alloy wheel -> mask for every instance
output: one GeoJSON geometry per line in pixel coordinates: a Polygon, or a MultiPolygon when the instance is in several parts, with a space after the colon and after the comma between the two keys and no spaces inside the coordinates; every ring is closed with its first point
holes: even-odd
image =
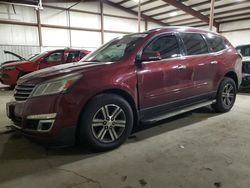
{"type": "Polygon", "coordinates": [[[115,141],[119,139],[124,131],[126,126],[126,117],[124,112],[122,108],[121,108],[117,105],[113,104],[109,104],[100,108],[95,114],[92,120],[92,132],[95,138],[99,141],[103,143],[110,143],[115,141]]]}
{"type": "Polygon", "coordinates": [[[227,106],[231,106],[233,104],[235,96],[234,89],[233,85],[229,83],[227,84],[226,84],[223,90],[222,95],[222,100],[224,105],[227,106]]]}

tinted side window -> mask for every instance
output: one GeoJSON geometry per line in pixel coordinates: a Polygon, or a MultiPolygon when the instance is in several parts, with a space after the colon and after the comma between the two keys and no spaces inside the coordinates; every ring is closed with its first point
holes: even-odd
{"type": "Polygon", "coordinates": [[[64,56],[63,51],[58,51],[56,52],[55,52],[51,54],[46,58],[46,62],[51,62],[62,61],[63,59],[63,54],[64,56]]]}
{"type": "Polygon", "coordinates": [[[241,54],[243,57],[248,56],[250,56],[250,46],[241,46],[243,47],[238,47],[236,48],[239,53],[241,53],[241,54]]]}
{"type": "Polygon", "coordinates": [[[213,52],[217,52],[222,50],[226,48],[225,43],[222,37],[217,36],[209,34],[204,36],[206,37],[206,39],[208,43],[208,44],[212,50],[213,52]]]}
{"type": "Polygon", "coordinates": [[[202,34],[190,33],[180,33],[180,35],[184,43],[185,49],[186,47],[187,55],[195,55],[208,53],[208,48],[205,41],[201,35],[202,34]]]}
{"type": "Polygon", "coordinates": [[[145,51],[157,51],[161,54],[161,58],[164,59],[168,58],[172,58],[180,56],[180,51],[179,46],[177,41],[176,36],[172,35],[165,35],[167,36],[162,36],[151,42],[144,50],[145,51]]]}
{"type": "Polygon", "coordinates": [[[69,52],[67,59],[66,63],[67,62],[75,62],[80,60],[79,56],[80,52],[81,51],[73,51],[69,52]]]}

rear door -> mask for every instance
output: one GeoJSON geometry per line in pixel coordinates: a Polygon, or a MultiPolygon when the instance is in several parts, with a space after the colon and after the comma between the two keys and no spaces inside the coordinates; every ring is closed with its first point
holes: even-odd
{"type": "Polygon", "coordinates": [[[223,38],[220,36],[212,34],[208,33],[210,34],[204,34],[204,38],[205,37],[211,52],[210,57],[211,55],[210,68],[210,74],[212,81],[211,90],[217,90],[220,80],[221,77],[219,67],[225,62],[230,62],[231,60],[231,56],[229,55],[228,57],[224,50],[228,47],[226,43],[228,42],[223,38]]]}
{"type": "Polygon", "coordinates": [[[177,35],[169,33],[159,36],[154,39],[145,47],[143,51],[156,51],[160,53],[162,59],[156,61],[142,62],[138,67],[137,71],[138,79],[138,83],[140,106],[141,109],[155,108],[154,112],[161,112],[168,109],[165,108],[170,103],[190,97],[190,91],[192,91],[193,85],[192,79],[193,71],[188,62],[186,62],[181,56],[181,52],[180,45],[177,35]]]}
{"type": "Polygon", "coordinates": [[[75,50],[73,51],[69,51],[67,57],[66,62],[64,63],[78,62],[80,59],[80,51],[79,50],[75,50]]]}
{"type": "Polygon", "coordinates": [[[180,33],[180,36],[183,42],[183,43],[185,50],[185,60],[192,66],[193,70],[192,81],[193,79],[194,87],[192,93],[193,96],[200,96],[204,94],[204,95],[212,91],[213,70],[213,66],[211,66],[212,59],[206,42],[203,36],[199,33],[180,33]]]}
{"type": "Polygon", "coordinates": [[[55,51],[51,53],[45,58],[44,59],[41,63],[40,61],[39,68],[40,69],[41,69],[53,66],[59,65],[63,63],[64,63],[65,59],[64,61],[64,50],[58,50],[56,51],[55,51]]]}

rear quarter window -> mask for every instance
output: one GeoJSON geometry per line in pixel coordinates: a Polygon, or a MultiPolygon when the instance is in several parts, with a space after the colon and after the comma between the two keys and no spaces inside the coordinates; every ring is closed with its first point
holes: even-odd
{"type": "Polygon", "coordinates": [[[213,52],[216,52],[226,49],[226,46],[228,42],[222,38],[222,37],[210,34],[206,34],[208,35],[204,35],[210,48],[213,52]]]}
{"type": "Polygon", "coordinates": [[[180,35],[184,44],[184,45],[187,55],[196,55],[208,53],[208,48],[206,43],[204,39],[201,34],[197,33],[180,33],[180,35]]]}

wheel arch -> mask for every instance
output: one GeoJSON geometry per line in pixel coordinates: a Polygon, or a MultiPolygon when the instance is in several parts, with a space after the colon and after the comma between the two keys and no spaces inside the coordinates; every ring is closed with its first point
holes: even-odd
{"type": "Polygon", "coordinates": [[[224,76],[224,77],[228,77],[234,80],[237,88],[239,88],[239,83],[237,75],[234,71],[229,71],[231,72],[227,72],[224,76]]]}
{"type": "Polygon", "coordinates": [[[131,107],[133,111],[134,117],[134,125],[137,125],[139,119],[139,115],[137,110],[137,106],[136,103],[131,95],[127,92],[121,89],[115,88],[111,89],[107,89],[99,92],[94,95],[87,100],[87,101],[82,108],[80,115],[78,118],[78,122],[77,127],[78,129],[78,126],[81,116],[91,100],[96,96],[102,94],[113,94],[117,95],[121,97],[127,101],[131,107]]]}

